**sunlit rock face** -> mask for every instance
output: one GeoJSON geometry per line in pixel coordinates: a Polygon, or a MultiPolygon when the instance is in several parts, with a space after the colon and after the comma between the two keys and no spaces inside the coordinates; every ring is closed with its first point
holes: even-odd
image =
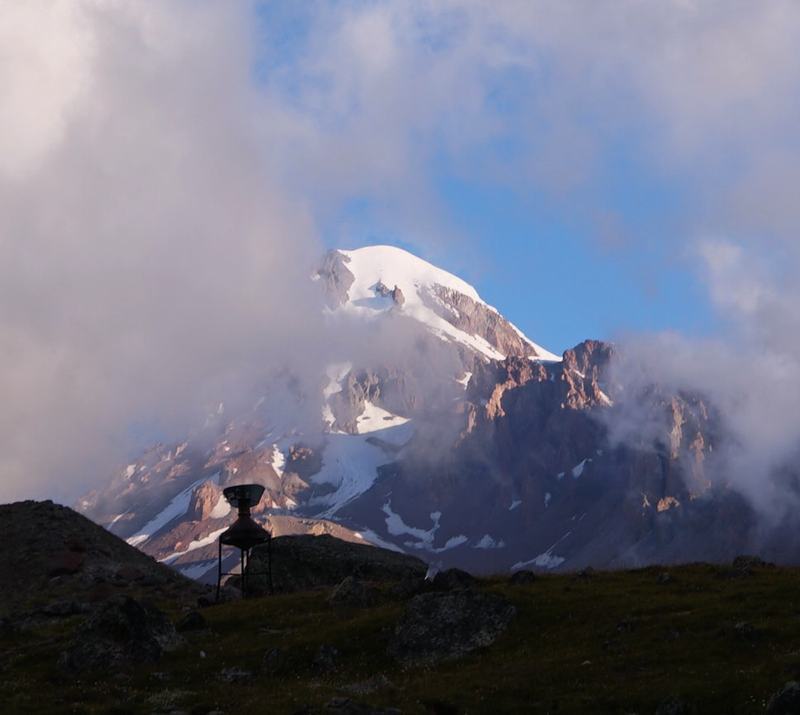
{"type": "Polygon", "coordinates": [[[134,545],[195,579],[213,580],[218,536],[236,517],[221,495],[226,485],[255,482],[265,487],[264,497],[253,513],[277,534],[326,533],[357,542],[386,545],[433,562],[486,572],[523,568],[550,570],[725,558],[746,550],[771,549],[780,539],[755,541],[756,522],[748,505],[709,472],[722,425],[702,396],[672,393],[656,385],[625,389],[615,368],[615,350],[607,343],[589,339],[557,356],[527,338],[464,281],[400,249],[378,246],[326,254],[313,278],[322,298],[320,309],[345,344],[346,359],[333,358],[311,392],[300,388],[290,369],[265,375],[264,388],[246,407],[216,406],[201,429],[175,445],[156,445],[112,477],[107,487],[80,500],[79,509],[134,545]],[[312,428],[295,417],[313,410],[312,428]]]}

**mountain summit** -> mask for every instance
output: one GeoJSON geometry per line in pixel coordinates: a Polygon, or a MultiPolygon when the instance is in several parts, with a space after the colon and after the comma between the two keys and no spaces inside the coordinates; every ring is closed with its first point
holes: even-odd
{"type": "Polygon", "coordinates": [[[368,320],[390,311],[396,311],[419,322],[433,334],[445,340],[453,341],[490,359],[501,360],[511,354],[555,361],[561,359],[530,340],[494,308],[485,303],[472,286],[459,278],[401,249],[389,246],[371,246],[351,251],[334,250],[327,255],[317,276],[325,281],[329,308],[334,312],[342,312],[368,320]]]}

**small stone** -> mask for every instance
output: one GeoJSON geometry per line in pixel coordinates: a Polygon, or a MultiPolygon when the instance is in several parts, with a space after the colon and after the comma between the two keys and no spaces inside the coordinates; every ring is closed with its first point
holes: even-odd
{"type": "Polygon", "coordinates": [[[263,672],[269,675],[276,675],[280,674],[286,670],[286,659],[284,653],[278,648],[271,648],[265,652],[262,661],[262,668],[263,672]]]}
{"type": "Polygon", "coordinates": [[[203,615],[198,612],[193,610],[188,613],[181,618],[176,625],[176,630],[179,632],[184,632],[205,629],[207,626],[207,622],[203,615]]]}
{"type": "Polygon", "coordinates": [[[744,621],[740,621],[735,624],[733,628],[735,635],[742,640],[751,640],[756,636],[757,632],[754,626],[750,623],[744,621]]]}
{"type": "Polygon", "coordinates": [[[49,617],[58,618],[88,613],[89,609],[88,605],[72,601],[59,601],[46,605],[40,611],[41,614],[49,617]]]}
{"type": "Polygon", "coordinates": [[[222,670],[219,675],[219,679],[227,683],[244,683],[250,681],[253,676],[253,672],[238,668],[233,667],[231,668],[227,668],[222,670]]]}
{"type": "Polygon", "coordinates": [[[354,683],[343,687],[344,690],[359,696],[367,695],[383,689],[393,687],[392,682],[382,673],[367,680],[354,683]]]}
{"type": "Polygon", "coordinates": [[[657,583],[663,585],[671,583],[673,579],[670,573],[666,572],[661,572],[657,579],[657,583]]]}
{"type": "Polygon", "coordinates": [[[322,644],[318,650],[313,660],[313,665],[319,672],[327,672],[336,669],[339,652],[337,648],[328,644],[322,644]]]}
{"type": "Polygon", "coordinates": [[[512,574],[509,580],[512,585],[527,585],[536,582],[539,578],[532,570],[518,570],[512,574]]]}
{"type": "Polygon", "coordinates": [[[693,707],[687,702],[679,697],[671,696],[662,701],[656,708],[655,715],[692,715],[695,711],[693,707]]]}

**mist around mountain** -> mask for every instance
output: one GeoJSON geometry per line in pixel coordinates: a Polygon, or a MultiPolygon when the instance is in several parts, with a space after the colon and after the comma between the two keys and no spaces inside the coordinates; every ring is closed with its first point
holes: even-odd
{"type": "Polygon", "coordinates": [[[741,552],[761,553],[771,559],[794,564],[800,554],[789,514],[769,520],[725,474],[732,443],[725,416],[705,393],[675,388],[633,370],[630,358],[609,343],[590,339],[557,355],[529,339],[466,282],[396,247],[375,246],[327,253],[303,290],[316,291],[328,335],[338,335],[323,371],[311,380],[288,364],[278,371],[265,370],[262,387],[241,406],[215,405],[198,429],[179,443],[155,445],[78,503],[79,510],[138,548],[196,580],[214,579],[217,538],[234,517],[221,491],[230,484],[256,482],[267,488],[255,515],[275,534],[328,534],[358,543],[369,543],[415,555],[438,567],[457,566],[480,574],[529,569],[572,572],[587,567],[626,568],[658,563],[729,560],[741,552]]]}

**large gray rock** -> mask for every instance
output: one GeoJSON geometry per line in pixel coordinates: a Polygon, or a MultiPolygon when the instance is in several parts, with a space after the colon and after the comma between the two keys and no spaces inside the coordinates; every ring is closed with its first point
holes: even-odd
{"type": "Polygon", "coordinates": [[[476,649],[491,645],[506,629],[516,613],[515,607],[498,595],[469,590],[454,590],[445,592],[435,592],[418,595],[411,600],[400,622],[396,627],[389,648],[389,654],[406,665],[431,665],[442,661],[457,659],[476,649]]]}
{"type": "Polygon", "coordinates": [[[76,632],[70,646],[60,655],[59,664],[65,670],[75,672],[97,669],[113,669],[137,663],[158,661],[164,651],[177,646],[180,640],[172,623],[166,615],[152,605],[142,603],[128,596],[120,596],[110,599],[97,609],[76,632]]]}
{"type": "MultiPolygon", "coordinates": [[[[328,535],[315,536],[307,535],[276,537],[272,543],[272,561],[273,583],[276,592],[290,592],[334,587],[350,576],[363,581],[397,581],[412,577],[423,579],[427,566],[421,559],[369,545],[347,542],[328,535]]],[[[267,546],[254,548],[248,568],[248,587],[256,591],[266,592],[267,546]]]]}

